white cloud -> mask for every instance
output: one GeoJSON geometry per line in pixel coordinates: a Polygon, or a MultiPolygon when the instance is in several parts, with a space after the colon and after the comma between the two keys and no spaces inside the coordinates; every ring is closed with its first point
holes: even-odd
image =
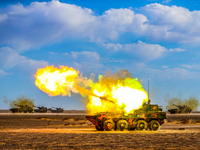
{"type": "Polygon", "coordinates": [[[116,62],[123,63],[127,61],[128,60],[120,59],[116,59],[112,58],[110,59],[105,59],[106,62],[116,62]]]}
{"type": "Polygon", "coordinates": [[[0,69],[0,76],[2,75],[5,76],[3,75],[7,75],[10,74],[4,71],[4,70],[0,69]]]}
{"type": "Polygon", "coordinates": [[[96,17],[91,14],[93,13],[90,9],[82,8],[78,6],[69,4],[61,3],[58,1],[52,0],[54,1],[41,3],[39,2],[34,2],[27,6],[23,6],[22,4],[15,5],[11,5],[7,11],[6,16],[7,14],[7,19],[1,21],[0,27],[5,29],[0,31],[1,36],[0,39],[0,44],[4,44],[13,45],[19,49],[29,49],[29,48],[41,46],[47,43],[52,42],[50,43],[69,37],[71,38],[76,37],[84,37],[88,34],[86,31],[89,23],[93,22],[96,17]]]}
{"type": "Polygon", "coordinates": [[[62,55],[70,55],[67,53],[62,53],[62,55]]]}
{"type": "Polygon", "coordinates": [[[184,68],[165,68],[164,70],[152,69],[148,69],[148,72],[155,76],[157,78],[165,80],[169,80],[174,79],[178,80],[185,79],[199,79],[200,77],[200,72],[198,72],[190,71],[184,68]]]}
{"type": "Polygon", "coordinates": [[[163,65],[162,68],[169,68],[169,66],[163,65]]]}
{"type": "Polygon", "coordinates": [[[48,53],[54,55],[58,53],[52,52],[48,52],[48,53]]]}
{"type": "Polygon", "coordinates": [[[168,3],[172,0],[163,0],[162,3],[168,3]]]}
{"type": "Polygon", "coordinates": [[[106,43],[108,44],[103,44],[103,46],[107,49],[112,49],[116,51],[122,49],[123,47],[121,44],[117,43],[118,44],[110,43],[106,43]]]}
{"type": "Polygon", "coordinates": [[[170,52],[181,52],[185,51],[185,49],[177,48],[173,49],[169,49],[170,52]]]}
{"type": "Polygon", "coordinates": [[[73,58],[73,65],[76,69],[81,70],[85,72],[97,72],[101,69],[103,68],[102,60],[100,56],[97,52],[84,51],[80,52],[76,52],[72,51],[70,56],[73,58]]]}
{"type": "Polygon", "coordinates": [[[181,65],[181,66],[188,69],[192,69],[199,70],[200,69],[200,65],[198,64],[192,65],[185,64],[181,65]]]}
{"type": "Polygon", "coordinates": [[[7,15],[5,14],[0,14],[0,22],[6,20],[7,19],[7,15]]]}
{"type": "Polygon", "coordinates": [[[71,52],[73,57],[77,59],[79,57],[84,57],[84,59],[89,59],[98,61],[100,59],[100,55],[96,52],[85,51],[79,52],[72,52],[74,51],[71,52]]]}
{"type": "Polygon", "coordinates": [[[161,46],[157,44],[148,44],[140,41],[139,40],[137,44],[133,43],[135,44],[128,44],[124,45],[125,52],[126,51],[127,51],[131,53],[133,53],[139,56],[148,61],[149,61],[159,58],[163,55],[163,53],[167,51],[167,49],[166,48],[161,46]]]}
{"type": "Polygon", "coordinates": [[[111,43],[103,44],[107,49],[116,50],[120,50],[125,52],[129,54],[131,54],[137,56],[144,61],[149,61],[157,59],[161,57],[169,52],[181,52],[186,50],[178,48],[168,50],[164,47],[157,44],[151,44],[145,43],[141,41],[138,41],[138,43],[126,44],[122,45],[118,43],[117,44],[111,43]]]}
{"type": "MultiPolygon", "coordinates": [[[[67,38],[74,39],[72,38],[79,39],[83,38],[92,42],[99,42],[104,43],[108,40],[112,40],[118,38],[121,34],[129,32],[138,36],[143,36],[152,40],[161,41],[184,42],[200,42],[200,11],[190,11],[186,8],[174,6],[167,6],[155,3],[147,5],[139,10],[140,14],[136,14],[133,10],[125,8],[115,9],[110,9],[104,12],[103,15],[96,15],[91,9],[79,7],[79,6],[70,4],[62,3],[56,0],[48,2],[34,2],[24,7],[22,4],[12,5],[8,8],[1,10],[5,13],[0,14],[0,28],[5,30],[0,30],[0,45],[7,45],[19,50],[23,50],[42,46],[42,45],[59,41],[67,38]]],[[[120,49],[120,45],[114,45],[116,50],[120,49]]],[[[112,46],[111,44],[106,46],[112,46]]]]}
{"type": "Polygon", "coordinates": [[[22,56],[14,50],[8,47],[2,47],[4,48],[0,48],[0,69],[6,68],[7,69],[13,68],[13,67],[17,66],[22,67],[28,69],[33,69],[46,66],[48,65],[48,62],[41,60],[42,61],[38,61],[26,58],[25,56],[22,56]]]}
{"type": "Polygon", "coordinates": [[[144,34],[150,37],[151,38],[158,40],[166,40],[176,42],[193,42],[200,41],[200,11],[190,11],[186,8],[182,7],[172,6],[171,7],[155,3],[156,4],[149,4],[142,8],[147,12],[146,14],[149,20],[146,30],[144,34]]]}

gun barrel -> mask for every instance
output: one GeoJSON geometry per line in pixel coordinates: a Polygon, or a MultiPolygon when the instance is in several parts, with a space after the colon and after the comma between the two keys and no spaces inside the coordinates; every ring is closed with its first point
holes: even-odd
{"type": "Polygon", "coordinates": [[[14,104],[17,106],[22,107],[24,106],[22,105],[14,104]]]}
{"type": "Polygon", "coordinates": [[[114,103],[116,102],[113,101],[103,97],[98,97],[102,100],[109,101],[109,102],[114,103]]]}

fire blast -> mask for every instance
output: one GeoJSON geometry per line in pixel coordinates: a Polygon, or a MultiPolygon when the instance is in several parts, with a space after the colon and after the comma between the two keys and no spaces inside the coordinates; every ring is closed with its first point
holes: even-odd
{"type": "Polygon", "coordinates": [[[50,96],[55,96],[60,95],[64,96],[66,95],[71,96],[71,92],[78,93],[87,98],[88,102],[86,106],[88,114],[104,111],[113,112],[124,112],[128,113],[133,112],[137,109],[141,108],[143,104],[148,101],[148,97],[147,93],[143,88],[141,84],[137,78],[132,78],[128,77],[122,78],[118,78],[110,77],[99,75],[99,79],[98,82],[94,82],[93,80],[82,77],[79,72],[74,69],[70,67],[64,66],[60,66],[60,69],[53,66],[48,66],[45,68],[39,68],[35,76],[36,80],[35,81],[35,85],[41,90],[46,93],[50,96]]]}

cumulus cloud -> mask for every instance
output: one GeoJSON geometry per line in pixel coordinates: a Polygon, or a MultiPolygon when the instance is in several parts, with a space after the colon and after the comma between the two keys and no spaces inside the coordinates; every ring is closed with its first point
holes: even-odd
{"type": "Polygon", "coordinates": [[[174,5],[170,7],[171,6],[167,6],[155,3],[156,4],[151,4],[147,5],[142,9],[146,11],[146,15],[149,20],[147,23],[148,24],[147,29],[148,30],[152,30],[149,32],[145,32],[148,36],[157,40],[166,40],[176,42],[192,42],[199,41],[200,39],[200,11],[190,11],[186,8],[182,7],[178,7],[174,5]]]}
{"type": "Polygon", "coordinates": [[[12,5],[8,8],[4,14],[1,14],[1,16],[7,16],[7,18],[1,21],[0,28],[5,30],[0,30],[1,37],[0,38],[0,44],[4,44],[13,45],[19,49],[27,49],[40,46],[50,42],[54,42],[68,37],[83,37],[88,34],[85,31],[88,26],[87,24],[93,22],[96,17],[91,14],[93,13],[90,9],[84,8],[79,7],[79,6],[62,3],[58,1],[54,0],[50,2],[34,2],[27,6],[23,6],[22,4],[12,5]]]}
{"type": "Polygon", "coordinates": [[[92,72],[99,70],[99,69],[103,68],[103,66],[102,61],[100,56],[97,52],[85,51],[78,52],[72,51],[71,54],[67,55],[73,59],[73,64],[76,69],[80,70],[84,69],[84,71],[86,71],[91,72],[92,69],[92,72]]]}
{"type": "Polygon", "coordinates": [[[175,80],[186,79],[199,79],[200,77],[200,72],[198,72],[190,71],[184,68],[164,68],[164,70],[154,69],[148,69],[148,72],[152,74],[153,75],[154,75],[160,79],[166,80],[177,79],[175,80]]]}
{"type": "Polygon", "coordinates": [[[46,66],[48,65],[48,62],[42,60],[40,61],[33,60],[21,55],[14,50],[8,47],[3,47],[1,48],[0,49],[0,69],[6,69],[4,68],[8,69],[12,68],[16,66],[22,67],[27,69],[29,68],[33,69],[46,66]]]}
{"type": "Polygon", "coordinates": [[[97,60],[97,62],[100,58],[100,55],[96,52],[85,51],[79,52],[75,52],[73,51],[71,52],[73,57],[77,59],[79,57],[84,57],[85,59],[89,59],[88,58],[93,60],[97,60]]]}
{"type": "Polygon", "coordinates": [[[163,0],[162,3],[168,3],[172,0],[163,0]]]}
{"type": "Polygon", "coordinates": [[[185,49],[177,48],[173,49],[169,49],[170,52],[181,52],[185,51],[185,49]]]}
{"type": "Polygon", "coordinates": [[[121,44],[117,43],[118,44],[110,43],[106,43],[108,44],[103,44],[103,46],[107,49],[112,49],[116,51],[122,49],[123,47],[121,44]]]}
{"type": "Polygon", "coordinates": [[[2,75],[5,76],[3,75],[7,75],[10,74],[4,71],[4,70],[0,69],[0,76],[2,75]]]}
{"type": "Polygon", "coordinates": [[[144,61],[149,61],[157,59],[161,57],[165,54],[169,52],[181,52],[186,50],[178,48],[168,50],[164,47],[157,44],[151,44],[145,43],[141,41],[138,41],[138,43],[126,44],[122,45],[118,43],[117,44],[111,43],[104,44],[104,45],[107,49],[116,50],[121,50],[127,53],[138,56],[140,58],[144,61]]]}
{"type": "MultiPolygon", "coordinates": [[[[145,6],[136,13],[131,9],[124,8],[116,9],[110,9],[106,11],[101,15],[95,14],[90,8],[83,8],[79,6],[70,4],[62,3],[56,0],[53,0],[49,2],[34,2],[24,7],[22,4],[12,5],[7,8],[0,10],[0,45],[7,45],[19,50],[23,50],[42,46],[42,45],[59,41],[68,38],[72,39],[74,38],[85,39],[92,42],[99,42],[103,43],[109,40],[117,39],[120,35],[128,32],[139,36],[143,36],[152,40],[161,41],[184,42],[196,42],[200,41],[200,11],[190,11],[183,7],[171,6],[167,6],[155,3],[151,4],[145,6]]],[[[115,50],[119,50],[120,45],[115,46],[115,50]]]]}
{"type": "Polygon", "coordinates": [[[187,69],[191,69],[198,70],[200,69],[200,65],[198,64],[196,64],[192,65],[185,64],[181,65],[181,66],[187,69]]]}

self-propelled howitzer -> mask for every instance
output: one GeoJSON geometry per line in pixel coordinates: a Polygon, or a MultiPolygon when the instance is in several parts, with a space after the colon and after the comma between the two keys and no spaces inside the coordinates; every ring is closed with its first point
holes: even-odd
{"type": "Polygon", "coordinates": [[[27,105],[22,105],[14,104],[18,107],[14,108],[9,109],[13,112],[11,113],[33,113],[34,111],[33,107],[31,107],[27,105]]]}
{"type": "Polygon", "coordinates": [[[162,112],[162,108],[157,105],[149,104],[144,104],[141,109],[135,110],[134,113],[128,113],[130,114],[125,113],[109,112],[100,112],[93,115],[86,115],[86,119],[93,123],[95,126],[97,130],[101,131],[106,130],[106,131],[117,130],[123,131],[124,130],[146,130],[148,129],[154,131],[158,130],[160,126],[164,123],[164,121],[166,118],[166,112],[162,112]]]}
{"type": "Polygon", "coordinates": [[[192,109],[186,105],[178,105],[172,104],[177,107],[179,107],[174,109],[170,109],[167,111],[171,114],[178,114],[187,113],[191,113],[192,109]]]}

